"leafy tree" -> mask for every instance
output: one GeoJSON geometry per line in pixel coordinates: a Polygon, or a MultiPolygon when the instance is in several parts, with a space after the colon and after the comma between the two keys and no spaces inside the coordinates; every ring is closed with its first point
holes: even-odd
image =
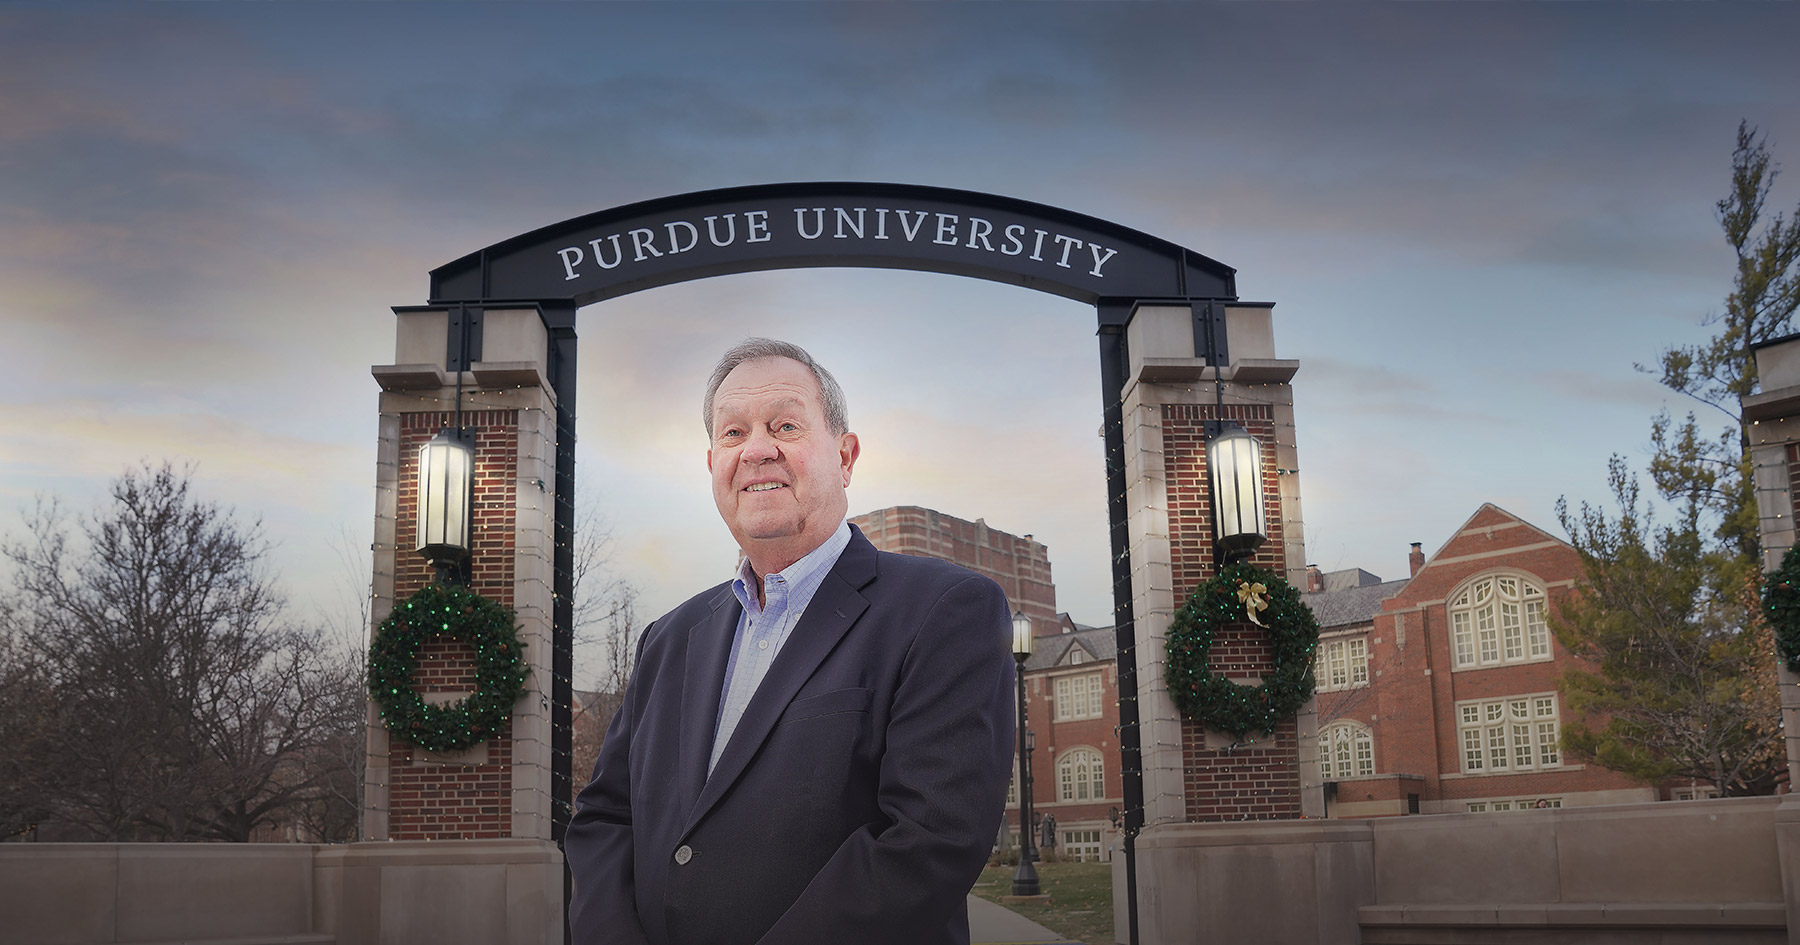
{"type": "Polygon", "coordinates": [[[0,722],[49,736],[8,746],[35,775],[23,783],[28,807],[97,840],[249,840],[256,831],[292,821],[296,812],[320,800],[334,775],[330,748],[361,722],[360,677],[345,660],[327,655],[317,634],[287,622],[284,602],[261,567],[266,548],[258,525],[239,523],[229,511],[190,495],[188,474],[166,466],[128,471],[112,484],[110,504],[74,523],[55,502],[40,502],[22,538],[0,544],[0,553],[13,564],[13,586],[0,607],[0,637],[8,648],[0,670],[32,685],[0,722]]]}
{"type": "Polygon", "coordinates": [[[1778,170],[1756,128],[1740,122],[1732,158],[1732,180],[1729,195],[1717,203],[1720,224],[1737,261],[1733,288],[1715,322],[1721,328],[1708,343],[1667,349],[1661,357],[1662,384],[1720,413],[1726,422],[1708,434],[1692,412],[1677,426],[1666,411],[1653,422],[1651,475],[1660,493],[1669,500],[1691,499],[1699,503],[1714,524],[1716,537],[1743,559],[1759,558],[1760,541],[1750,468],[1748,430],[1743,421],[1742,400],[1757,391],[1758,381],[1752,349],[1755,345],[1791,333],[1796,309],[1800,307],[1800,228],[1778,212],[1764,223],[1767,200],[1778,170]]]}
{"type": "Polygon", "coordinates": [[[1561,607],[1555,631],[1569,651],[1591,660],[1596,669],[1566,671],[1562,684],[1572,709],[1591,713],[1596,725],[1576,721],[1563,729],[1567,752],[1651,782],[1679,776],[1709,781],[1725,794],[1768,793],[1784,772],[1772,635],[1759,608],[1760,538],[1742,401],[1758,390],[1753,346],[1791,332],[1800,296],[1800,229],[1780,213],[1764,216],[1776,169],[1763,136],[1749,123],[1739,123],[1729,192],[1717,205],[1718,219],[1737,262],[1733,286],[1717,319],[1718,332],[1705,344],[1669,348],[1661,355],[1661,382],[1722,416],[1710,433],[1693,411],[1678,425],[1665,410],[1653,420],[1650,475],[1659,495],[1675,508],[1675,524],[1658,527],[1622,459],[1613,456],[1608,473],[1618,517],[1584,503],[1578,515],[1559,502],[1558,515],[1585,564],[1588,588],[1561,607]]]}
{"type": "Polygon", "coordinates": [[[1673,525],[1658,526],[1624,462],[1615,456],[1610,465],[1610,485],[1620,511],[1616,518],[1585,503],[1578,514],[1559,502],[1558,514],[1583,560],[1588,584],[1583,592],[1565,600],[1552,623],[1560,643],[1594,669],[1565,669],[1561,686],[1570,707],[1580,718],[1563,726],[1563,745],[1569,753],[1652,784],[1679,777],[1709,781],[1724,795],[1771,794],[1786,765],[1775,685],[1773,637],[1761,615],[1753,573],[1732,565],[1730,550],[1706,539],[1697,501],[1682,507],[1673,525]]]}

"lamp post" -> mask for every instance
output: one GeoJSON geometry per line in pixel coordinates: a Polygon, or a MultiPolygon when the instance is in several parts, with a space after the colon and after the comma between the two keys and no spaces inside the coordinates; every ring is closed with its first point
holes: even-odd
{"type": "Polygon", "coordinates": [[[418,457],[417,550],[435,570],[439,583],[459,583],[458,567],[470,550],[472,491],[474,451],[455,428],[446,427],[420,448],[418,457]]]}
{"type": "Polygon", "coordinates": [[[1033,863],[1040,860],[1039,852],[1038,829],[1041,825],[1041,820],[1035,812],[1035,801],[1033,768],[1035,748],[1035,732],[1028,728],[1025,732],[1025,747],[1026,763],[1024,767],[1024,783],[1027,789],[1025,814],[1026,820],[1034,827],[1030,834],[1030,842],[1025,850],[1033,863]]]}
{"type": "Polygon", "coordinates": [[[1039,879],[1032,862],[1035,857],[1031,834],[1032,784],[1029,755],[1025,687],[1025,664],[1032,652],[1034,642],[1031,619],[1020,611],[1012,614],[1012,648],[1017,666],[1018,744],[1020,771],[1018,781],[1020,824],[1020,840],[1019,863],[1013,879],[1012,892],[1014,896],[1040,896],[1039,879]]]}

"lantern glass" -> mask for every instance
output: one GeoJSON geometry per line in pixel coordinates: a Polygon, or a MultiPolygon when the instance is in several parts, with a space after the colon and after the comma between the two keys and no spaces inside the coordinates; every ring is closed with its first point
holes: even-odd
{"type": "Polygon", "coordinates": [[[416,550],[435,565],[454,563],[467,553],[471,545],[471,515],[474,450],[447,427],[420,448],[418,460],[418,541],[416,550]]]}
{"type": "Polygon", "coordinates": [[[1207,443],[1207,452],[1211,483],[1215,539],[1226,562],[1252,554],[1267,540],[1267,527],[1263,489],[1262,451],[1260,442],[1240,427],[1233,425],[1223,429],[1207,443]]]}
{"type": "Polygon", "coordinates": [[[1021,659],[1028,658],[1032,652],[1034,643],[1032,619],[1020,611],[1016,611],[1012,616],[1012,647],[1015,657],[1021,659]]]}

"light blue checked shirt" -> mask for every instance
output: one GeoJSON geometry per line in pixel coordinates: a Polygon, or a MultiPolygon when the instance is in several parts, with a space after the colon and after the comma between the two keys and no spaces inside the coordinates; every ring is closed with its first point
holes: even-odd
{"type": "Polygon", "coordinates": [[[763,576],[763,605],[748,585],[756,576],[746,557],[731,587],[742,607],[727,671],[708,769],[710,776],[748,704],[798,620],[850,541],[851,529],[845,521],[823,544],[783,571],[763,576]]]}

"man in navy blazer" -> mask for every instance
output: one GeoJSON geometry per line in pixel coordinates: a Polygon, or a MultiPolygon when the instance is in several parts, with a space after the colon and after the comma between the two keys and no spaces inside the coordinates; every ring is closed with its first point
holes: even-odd
{"type": "Polygon", "coordinates": [[[569,917],[576,945],[828,945],[847,942],[910,945],[967,945],[966,898],[996,837],[1011,769],[1013,665],[1005,594],[989,579],[941,561],[878,552],[846,519],[846,488],[860,450],[835,379],[795,345],[753,338],[729,351],[712,374],[704,404],[715,503],[745,556],[737,579],[697,595],[645,629],[632,682],[608,730],[592,781],[581,793],[564,843],[574,884],[569,917]]]}

